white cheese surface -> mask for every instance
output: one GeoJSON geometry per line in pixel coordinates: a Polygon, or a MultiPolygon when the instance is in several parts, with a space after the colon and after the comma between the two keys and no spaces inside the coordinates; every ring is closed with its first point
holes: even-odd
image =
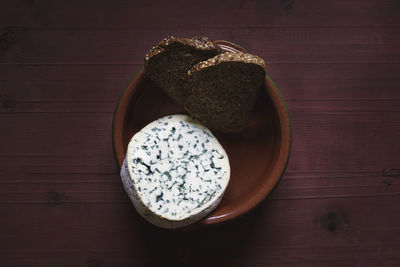
{"type": "Polygon", "coordinates": [[[174,228],[185,226],[203,218],[217,206],[229,182],[230,172],[229,160],[225,151],[213,134],[204,126],[186,115],[171,115],[157,120],[149,124],[133,136],[129,144],[124,164],[121,170],[121,176],[126,190],[138,212],[147,220],[161,227],[174,228]]]}

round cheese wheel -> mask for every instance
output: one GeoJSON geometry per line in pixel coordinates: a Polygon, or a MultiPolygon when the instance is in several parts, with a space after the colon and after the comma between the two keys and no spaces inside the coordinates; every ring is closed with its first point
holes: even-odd
{"type": "Polygon", "coordinates": [[[213,211],[219,203],[229,182],[230,170],[228,155],[210,130],[187,115],[169,115],[150,123],[132,137],[129,143],[126,156],[121,171],[121,175],[124,187],[139,214],[151,223],[163,228],[177,228],[189,225],[203,218],[213,211]]]}

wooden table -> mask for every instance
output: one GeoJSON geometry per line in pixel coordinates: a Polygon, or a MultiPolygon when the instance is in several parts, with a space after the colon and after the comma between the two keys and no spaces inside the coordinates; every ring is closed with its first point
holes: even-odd
{"type": "Polygon", "coordinates": [[[348,0],[326,1],[313,0],[175,1],[102,1],[0,0],[0,266],[291,266],[400,266],[400,2],[396,0],[348,0]],[[247,216],[223,226],[191,232],[174,232],[158,229],[143,221],[136,213],[123,189],[113,157],[111,138],[112,116],[118,97],[130,79],[143,63],[144,54],[158,41],[168,35],[182,36],[205,35],[215,39],[223,39],[238,43],[266,60],[268,72],[280,88],[290,111],[293,129],[293,147],[287,171],[273,194],[247,216]]]}

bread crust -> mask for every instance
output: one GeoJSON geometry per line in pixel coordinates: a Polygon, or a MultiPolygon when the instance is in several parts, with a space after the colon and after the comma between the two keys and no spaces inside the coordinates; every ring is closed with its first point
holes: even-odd
{"type": "Polygon", "coordinates": [[[211,40],[207,37],[202,36],[198,37],[186,38],[177,38],[172,36],[168,36],[170,37],[167,37],[162,40],[149,51],[146,55],[145,60],[145,64],[154,56],[164,51],[169,46],[174,43],[179,43],[183,45],[186,45],[195,49],[207,51],[216,50],[220,53],[222,52],[221,48],[217,45],[211,40]]]}
{"type": "Polygon", "coordinates": [[[205,68],[215,66],[221,63],[226,62],[239,62],[258,65],[264,69],[265,72],[265,63],[263,59],[255,55],[249,54],[250,53],[232,52],[226,52],[215,56],[215,57],[209,59],[201,62],[193,66],[192,67],[192,68],[188,70],[188,73],[189,77],[205,68]]]}

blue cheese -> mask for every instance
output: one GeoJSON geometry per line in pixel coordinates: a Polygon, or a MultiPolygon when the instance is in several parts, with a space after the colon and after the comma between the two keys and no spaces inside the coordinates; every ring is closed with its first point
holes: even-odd
{"type": "Polygon", "coordinates": [[[213,211],[219,203],[228,184],[230,176],[230,168],[228,156],[214,135],[204,126],[186,115],[171,115],[157,120],[149,124],[134,135],[129,143],[124,163],[121,169],[121,175],[124,187],[138,212],[148,221],[160,227],[167,228],[176,228],[186,226],[203,218],[213,211]]]}

